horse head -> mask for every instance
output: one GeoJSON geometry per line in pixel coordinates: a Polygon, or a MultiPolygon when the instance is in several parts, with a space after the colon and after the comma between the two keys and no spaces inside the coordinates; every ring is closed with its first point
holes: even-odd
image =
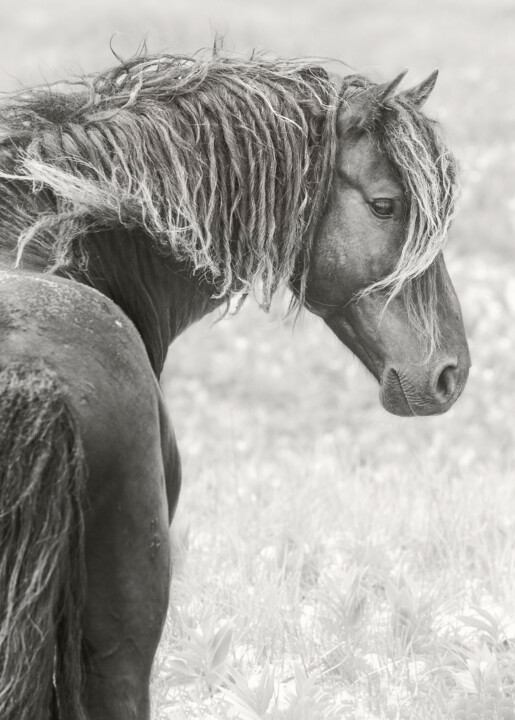
{"type": "Polygon", "coordinates": [[[264,309],[281,283],[289,281],[301,302],[322,318],[380,381],[383,406],[400,415],[442,413],[450,407],[464,387],[470,362],[459,305],[441,255],[453,211],[457,186],[455,162],[434,124],[420,110],[435,84],[436,72],[412,90],[396,92],[404,72],[386,84],[377,84],[359,75],[342,78],[340,92],[324,69],[299,61],[230,60],[216,55],[206,61],[162,55],[137,58],[83,83],[85,92],[31,92],[0,107],[0,118],[17,161],[1,171],[3,207],[15,212],[11,225],[16,229],[8,251],[28,263],[33,255],[52,272],[74,272],[80,281],[87,265],[87,281],[113,296],[143,330],[156,326],[147,343],[151,357],[163,358],[166,346],[187,324],[238,292],[248,293],[259,287],[264,309]],[[129,262],[124,238],[118,246],[112,236],[130,233],[147,261],[129,262]],[[138,320],[145,292],[160,309],[159,321],[138,320]],[[125,276],[129,271],[140,276],[148,264],[146,291],[137,295],[125,276]],[[181,307],[194,308],[182,317],[175,317],[181,307]],[[99,238],[99,230],[111,236],[108,243],[99,238]]]}
{"type": "Polygon", "coordinates": [[[441,251],[452,215],[456,185],[455,162],[440,137],[436,125],[419,112],[436,82],[436,71],[416,88],[394,95],[404,73],[385,85],[377,85],[358,77],[343,88],[337,120],[335,162],[328,200],[315,234],[305,286],[305,306],[322,318],[338,337],[363,363],[380,383],[380,398],[385,409],[397,415],[428,415],[446,412],[459,396],[466,382],[470,360],[459,303],[446,269],[441,251]]]}

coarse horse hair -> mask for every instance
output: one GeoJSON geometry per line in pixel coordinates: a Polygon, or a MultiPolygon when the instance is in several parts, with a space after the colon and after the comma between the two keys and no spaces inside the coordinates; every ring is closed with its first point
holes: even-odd
{"type": "Polygon", "coordinates": [[[83,498],[85,484],[84,453],[75,415],[70,409],[63,385],[53,371],[43,366],[11,364],[0,371],[0,555],[0,716],[4,720],[30,720],[47,718],[45,710],[53,702],[62,718],[68,720],[85,720],[81,706],[76,701],[82,691],[81,620],[85,592],[83,498]]]}
{"type": "Polygon", "coordinates": [[[80,78],[74,83],[23,91],[4,100],[0,108],[0,149],[4,149],[1,213],[5,217],[7,204],[20,206],[25,196],[23,229],[17,236],[18,264],[29,244],[43,255],[50,271],[73,275],[73,267],[88,266],[84,240],[90,233],[118,228],[144,231],[157,250],[187,262],[193,274],[210,279],[216,297],[227,298],[232,292],[248,292],[260,287],[260,304],[267,309],[279,284],[298,278],[299,304],[303,301],[313,239],[330,190],[337,146],[336,125],[338,113],[357,97],[366,98],[367,113],[360,128],[374,134],[402,181],[407,199],[406,235],[398,264],[392,272],[363,291],[383,291],[387,300],[406,291],[409,312],[433,348],[438,340],[435,310],[439,283],[433,263],[444,245],[457,194],[456,162],[439,134],[438,127],[401,93],[381,100],[375,83],[357,74],[335,80],[320,66],[308,61],[268,59],[258,55],[246,60],[215,53],[207,57],[166,55],[136,57],[104,73],[80,78]]]}

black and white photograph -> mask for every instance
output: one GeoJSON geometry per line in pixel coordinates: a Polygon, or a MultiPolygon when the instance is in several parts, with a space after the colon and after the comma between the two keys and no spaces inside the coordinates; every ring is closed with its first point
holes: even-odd
{"type": "Polygon", "coordinates": [[[515,39],[515,0],[21,0],[0,2],[0,720],[515,720],[515,39]]]}

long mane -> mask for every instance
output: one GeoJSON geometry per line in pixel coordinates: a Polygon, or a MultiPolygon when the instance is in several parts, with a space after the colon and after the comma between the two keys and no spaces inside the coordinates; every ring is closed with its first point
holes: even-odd
{"type": "Polygon", "coordinates": [[[335,144],[336,91],[324,70],[302,61],[236,60],[216,55],[205,60],[165,55],[135,59],[103,74],[82,78],[70,93],[57,86],[22,94],[0,110],[0,124],[7,128],[8,142],[20,148],[13,176],[50,191],[56,200],[18,240],[19,258],[29,242],[46,246],[53,271],[80,261],[80,240],[89,233],[119,227],[144,230],[157,249],[189,263],[196,274],[207,276],[221,298],[233,291],[250,291],[260,282],[263,306],[267,307],[277,286],[291,278],[302,254],[308,256],[315,225],[330,182],[335,144]]]}
{"type": "Polygon", "coordinates": [[[331,185],[336,145],[336,120],[339,110],[358,93],[371,95],[369,128],[402,178],[409,207],[403,249],[396,269],[363,292],[384,291],[387,300],[405,291],[410,312],[433,347],[439,338],[434,317],[439,284],[434,262],[443,246],[454,208],[457,186],[455,161],[432,122],[399,94],[390,98],[378,108],[374,93],[375,83],[358,74],[333,82],[323,68],[306,61],[271,60],[258,56],[245,61],[217,54],[192,58],[172,55],[138,57],[104,73],[80,78],[74,83],[25,91],[4,101],[0,108],[0,156],[7,151],[10,160],[2,166],[2,204],[20,205],[20,193],[25,195],[30,218],[17,240],[19,261],[26,247],[39,248],[51,271],[64,272],[88,261],[81,241],[91,233],[119,228],[143,231],[158,251],[186,261],[195,275],[208,278],[220,299],[236,291],[248,292],[260,285],[261,303],[267,309],[277,286],[297,276],[302,302],[312,240],[331,185]]]}

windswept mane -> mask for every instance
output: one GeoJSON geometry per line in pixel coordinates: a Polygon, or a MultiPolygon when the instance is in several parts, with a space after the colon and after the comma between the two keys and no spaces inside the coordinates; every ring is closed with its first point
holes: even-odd
{"type": "Polygon", "coordinates": [[[22,148],[13,174],[52,192],[55,202],[19,240],[19,258],[29,242],[46,246],[53,270],[60,270],[80,260],[80,239],[93,231],[122,226],[128,229],[143,229],[159,250],[190,263],[194,272],[207,277],[222,298],[232,291],[249,291],[260,282],[263,306],[268,307],[278,284],[292,278],[301,253],[308,253],[315,224],[330,182],[333,160],[337,93],[324,70],[302,61],[236,60],[216,55],[206,59],[164,55],[135,59],[102,74],[80,79],[69,93],[59,86],[30,91],[15,98],[0,110],[0,124],[7,128],[8,142],[22,148]]]}
{"type": "Polygon", "coordinates": [[[434,262],[443,246],[453,211],[457,187],[455,161],[439,135],[438,127],[400,93],[378,103],[375,83],[357,74],[333,82],[323,68],[306,61],[272,60],[257,56],[245,61],[215,53],[207,58],[164,55],[135,58],[107,72],[79,79],[74,83],[24,91],[0,104],[0,151],[10,155],[3,167],[3,202],[20,205],[20,192],[25,193],[32,218],[18,238],[18,261],[28,245],[39,249],[51,270],[65,273],[88,263],[83,239],[93,232],[121,228],[143,232],[158,251],[188,263],[191,271],[213,284],[217,298],[260,287],[262,305],[267,308],[278,285],[297,277],[302,302],[313,236],[331,184],[336,144],[336,120],[339,110],[359,94],[370,99],[369,123],[363,128],[374,134],[403,181],[409,209],[405,242],[396,270],[363,292],[383,291],[388,299],[406,291],[411,315],[434,347],[438,339],[435,318],[438,280],[434,262]]]}

